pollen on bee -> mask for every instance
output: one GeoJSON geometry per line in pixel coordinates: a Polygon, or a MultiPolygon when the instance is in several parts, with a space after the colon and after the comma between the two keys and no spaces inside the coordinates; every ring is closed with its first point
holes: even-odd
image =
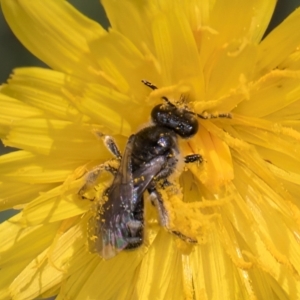
{"type": "Polygon", "coordinates": [[[137,184],[145,180],[145,177],[143,176],[139,176],[141,177],[133,178],[133,182],[136,184],[137,184]]]}
{"type": "Polygon", "coordinates": [[[99,238],[95,235],[91,235],[93,236],[89,236],[89,239],[94,242],[99,238]]]}

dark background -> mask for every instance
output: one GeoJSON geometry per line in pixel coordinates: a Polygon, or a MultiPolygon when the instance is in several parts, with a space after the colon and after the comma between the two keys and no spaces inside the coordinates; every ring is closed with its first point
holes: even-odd
{"type": "MultiPolygon", "coordinates": [[[[5,82],[14,68],[24,66],[46,66],[25,49],[14,36],[6,23],[1,10],[0,11],[0,84],[5,82]]],[[[71,3],[87,16],[99,22],[105,27],[107,28],[109,24],[104,11],[101,6],[99,0],[70,0],[69,2],[71,3]]],[[[288,15],[300,5],[300,0],[279,0],[272,20],[269,27],[268,31],[275,27],[288,15]]],[[[0,223],[15,213],[11,210],[0,214],[0,223]]],[[[12,150],[12,149],[3,146],[0,140],[0,154],[6,153],[12,150]]],[[[261,0],[265,2],[269,0],[261,0]]],[[[299,28],[295,28],[295,30],[299,30],[299,28]]]]}

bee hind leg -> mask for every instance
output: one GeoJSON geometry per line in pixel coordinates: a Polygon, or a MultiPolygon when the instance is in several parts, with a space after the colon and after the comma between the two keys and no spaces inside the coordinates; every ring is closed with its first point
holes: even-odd
{"type": "Polygon", "coordinates": [[[80,189],[78,192],[78,194],[82,199],[86,199],[86,197],[84,195],[85,192],[89,189],[94,186],[96,181],[100,175],[103,171],[106,171],[114,175],[117,173],[117,169],[110,165],[109,162],[109,161],[95,167],[91,170],[87,172],[84,176],[85,176],[85,183],[80,189]]]}
{"type": "Polygon", "coordinates": [[[151,202],[155,205],[158,211],[160,222],[162,226],[163,226],[169,231],[183,240],[189,243],[197,243],[197,240],[194,239],[185,235],[179,231],[170,229],[169,226],[169,219],[168,212],[165,207],[163,201],[161,194],[158,192],[154,185],[148,189],[150,196],[150,198],[151,202]]]}
{"type": "Polygon", "coordinates": [[[143,242],[143,227],[144,227],[142,222],[138,220],[130,220],[132,221],[128,221],[126,225],[129,230],[131,236],[127,238],[128,244],[126,248],[127,249],[133,249],[139,247],[143,242]]]}

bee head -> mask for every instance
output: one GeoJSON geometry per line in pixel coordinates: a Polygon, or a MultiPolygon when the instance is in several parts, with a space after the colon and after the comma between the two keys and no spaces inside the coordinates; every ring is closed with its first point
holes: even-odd
{"type": "Polygon", "coordinates": [[[178,108],[174,105],[170,103],[161,104],[154,107],[151,113],[152,121],[157,125],[171,129],[182,138],[188,138],[193,136],[198,130],[198,122],[196,117],[193,113],[186,110],[178,108]]]}

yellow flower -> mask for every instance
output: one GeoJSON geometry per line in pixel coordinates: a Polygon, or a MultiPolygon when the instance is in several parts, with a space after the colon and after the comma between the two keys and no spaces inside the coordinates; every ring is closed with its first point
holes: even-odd
{"type": "Polygon", "coordinates": [[[82,15],[65,1],[53,0],[1,0],[1,7],[9,25],[23,44],[53,69],[31,68],[16,69],[10,80],[0,89],[0,134],[5,144],[22,150],[0,157],[1,209],[19,208],[21,212],[0,226],[0,299],[18,299],[23,300],[56,295],[59,299],[300,299],[300,131],[300,23],[300,9],[296,11],[262,41],[263,35],[274,9],[276,0],[231,1],[169,0],[142,1],[132,0],[102,0],[111,25],[109,32],[82,15]],[[103,192],[112,179],[105,173],[87,193],[97,201],[82,200],[78,192],[87,180],[86,172],[112,157],[98,137],[100,132],[114,136],[122,150],[128,137],[148,121],[152,107],[162,102],[161,97],[167,97],[176,105],[183,95],[188,109],[203,115],[231,114],[231,118],[199,119],[200,131],[191,139],[179,141],[183,156],[193,153],[203,155],[203,164],[189,164],[175,177],[173,186],[160,190],[170,218],[169,231],[159,225],[156,211],[145,194],[145,231],[144,244],[136,250],[122,251],[110,260],[103,260],[99,255],[89,252],[87,226],[96,202],[101,202],[103,192]],[[190,244],[173,235],[170,230],[179,231],[197,240],[197,245],[190,244]],[[160,89],[152,91],[140,82],[144,78],[157,85],[160,89]]]}

